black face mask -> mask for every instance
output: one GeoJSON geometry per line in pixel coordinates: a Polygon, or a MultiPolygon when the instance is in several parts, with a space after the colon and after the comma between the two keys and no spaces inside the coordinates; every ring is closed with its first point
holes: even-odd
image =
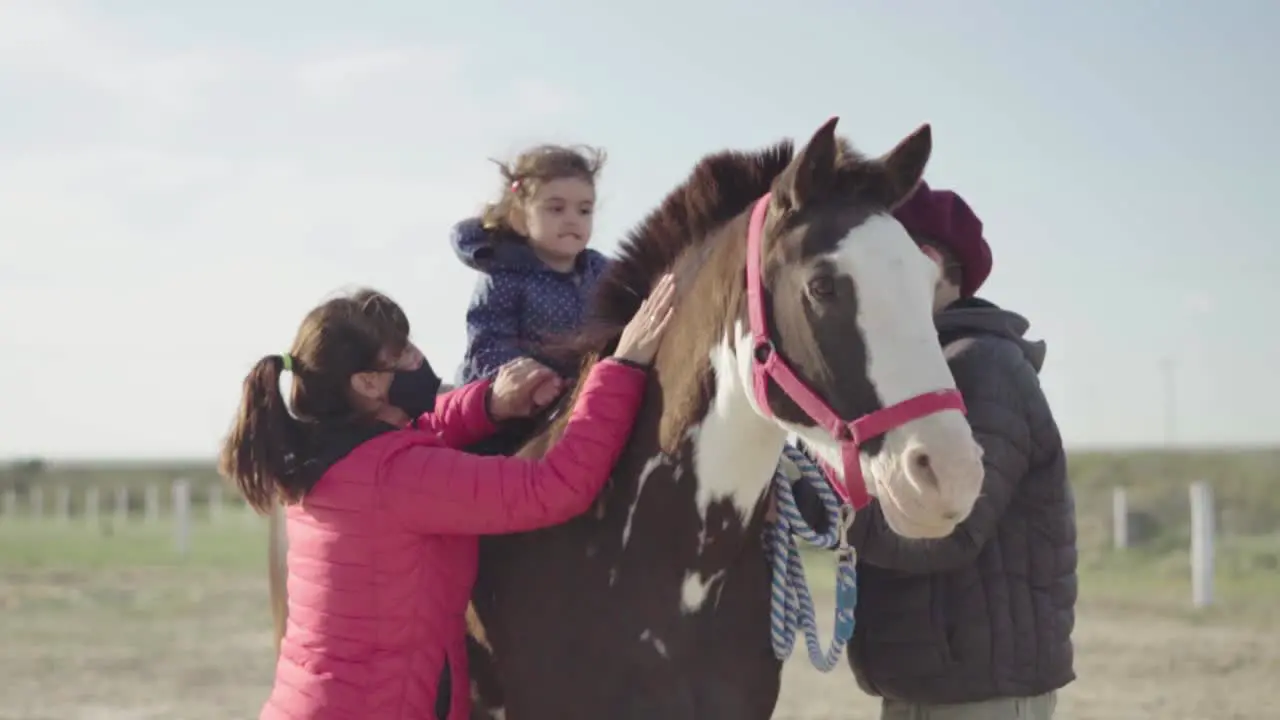
{"type": "Polygon", "coordinates": [[[436,375],[428,362],[424,359],[420,367],[414,370],[396,370],[388,392],[388,400],[390,404],[400,409],[415,420],[422,415],[433,411],[437,395],[443,381],[436,375]]]}

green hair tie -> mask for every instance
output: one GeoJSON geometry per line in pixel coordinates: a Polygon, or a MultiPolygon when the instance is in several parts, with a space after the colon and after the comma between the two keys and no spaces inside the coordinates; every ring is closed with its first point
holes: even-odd
{"type": "Polygon", "coordinates": [[[283,353],[281,356],[283,364],[283,368],[285,371],[292,372],[293,370],[293,359],[291,355],[287,353],[283,353]]]}

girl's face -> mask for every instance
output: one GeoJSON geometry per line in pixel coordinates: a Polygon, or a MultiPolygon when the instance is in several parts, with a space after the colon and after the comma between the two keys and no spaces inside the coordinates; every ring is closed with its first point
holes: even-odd
{"type": "Polygon", "coordinates": [[[586,247],[592,234],[595,197],[595,189],[592,183],[581,178],[569,177],[540,183],[534,195],[526,201],[524,208],[526,234],[536,255],[552,268],[564,272],[572,270],[577,257],[586,247]]]}

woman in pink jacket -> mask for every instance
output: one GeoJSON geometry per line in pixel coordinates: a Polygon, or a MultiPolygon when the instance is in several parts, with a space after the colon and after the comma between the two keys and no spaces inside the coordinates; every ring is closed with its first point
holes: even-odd
{"type": "Polygon", "coordinates": [[[323,303],[306,316],[289,353],[262,358],[246,377],[239,415],[221,453],[220,468],[259,512],[269,512],[274,502],[287,502],[288,556],[288,624],[280,649],[274,686],[260,717],[275,720],[460,720],[468,716],[470,700],[465,648],[465,613],[477,569],[478,535],[530,530],[563,522],[587,510],[622,452],[642,399],[647,372],[673,308],[673,284],[665,277],[623,332],[615,355],[594,365],[579,395],[563,437],[541,460],[472,456],[458,449],[487,437],[502,420],[527,416],[559,395],[559,379],[532,360],[516,360],[494,376],[437,396],[440,381],[409,340],[409,325],[401,309],[382,293],[363,291],[323,303]],[[292,374],[291,403],[285,404],[278,381],[285,370],[292,374]]]}

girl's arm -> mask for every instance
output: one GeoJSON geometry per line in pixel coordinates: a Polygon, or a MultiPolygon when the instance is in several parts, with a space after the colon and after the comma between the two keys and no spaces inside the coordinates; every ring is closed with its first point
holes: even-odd
{"type": "Polygon", "coordinates": [[[426,534],[499,534],[523,531],[559,524],[586,511],[607,480],[623,450],[643,398],[647,372],[608,358],[593,367],[578,397],[563,436],[541,459],[474,455],[421,442],[401,446],[384,456],[378,473],[384,507],[411,531],[426,534]]]}

